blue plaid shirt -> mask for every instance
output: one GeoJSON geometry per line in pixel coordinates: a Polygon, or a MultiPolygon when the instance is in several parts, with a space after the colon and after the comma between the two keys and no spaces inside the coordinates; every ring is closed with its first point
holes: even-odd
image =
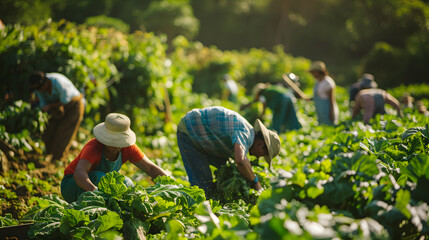
{"type": "Polygon", "coordinates": [[[190,111],[183,117],[178,126],[178,131],[183,132],[190,136],[194,145],[212,155],[223,158],[234,157],[234,144],[237,143],[244,147],[247,153],[254,140],[254,130],[251,124],[239,114],[231,110],[221,107],[207,107],[209,108],[198,109],[194,109],[190,111]]]}

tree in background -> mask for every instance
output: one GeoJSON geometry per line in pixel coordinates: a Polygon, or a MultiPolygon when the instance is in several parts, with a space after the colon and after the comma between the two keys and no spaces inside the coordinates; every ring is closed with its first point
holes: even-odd
{"type": "Polygon", "coordinates": [[[27,24],[34,24],[45,20],[51,16],[51,8],[52,4],[59,0],[36,0],[32,1],[20,0],[2,0],[0,3],[0,18],[4,24],[12,24],[16,23],[27,24]]]}
{"type": "Polygon", "coordinates": [[[373,2],[363,2],[357,1],[356,6],[357,10],[349,20],[348,28],[349,32],[349,44],[353,46],[352,50],[361,61],[363,71],[370,72],[374,74],[380,86],[384,88],[399,85],[405,83],[411,83],[426,82],[429,78],[429,69],[424,66],[429,66],[429,4],[422,1],[389,1],[388,0],[373,2]]]}
{"type": "Polygon", "coordinates": [[[158,34],[166,34],[169,40],[171,40],[177,36],[182,35],[189,39],[193,39],[197,33],[199,28],[199,21],[194,17],[193,10],[189,4],[189,0],[174,1],[172,0],[162,0],[160,1],[152,1],[148,8],[143,11],[140,17],[140,27],[148,31],[157,33],[158,34]]]}
{"type": "Polygon", "coordinates": [[[254,47],[271,49],[274,45],[279,44],[283,45],[286,52],[296,56],[302,56],[312,59],[323,59],[330,66],[330,71],[336,78],[340,85],[347,85],[353,82],[364,72],[372,72],[382,87],[398,85],[405,82],[421,82],[428,77],[427,68],[429,55],[427,51],[429,42],[428,36],[429,6],[427,1],[418,0],[412,1],[402,0],[398,1],[388,0],[375,1],[343,0],[334,0],[324,1],[318,0],[296,1],[290,0],[250,1],[241,0],[225,1],[207,0],[203,2],[195,0],[191,2],[196,16],[200,21],[200,30],[197,39],[201,41],[206,45],[217,45],[221,50],[248,48],[254,47]]]}
{"type": "Polygon", "coordinates": [[[141,1],[137,0],[122,1],[118,0],[71,0],[67,1],[53,0],[5,0],[0,2],[0,15],[6,24],[17,23],[30,24],[51,17],[55,20],[65,19],[79,23],[85,22],[88,17],[102,15],[120,19],[129,25],[131,33],[137,30],[166,34],[168,44],[179,34],[193,41],[198,41],[207,46],[213,45],[222,50],[237,50],[259,48],[272,50],[275,45],[282,45],[286,53],[296,56],[302,56],[313,60],[318,59],[325,61],[330,66],[330,71],[340,85],[347,85],[355,81],[364,72],[372,72],[382,87],[397,85],[406,81],[410,83],[427,81],[428,76],[429,50],[428,24],[429,26],[429,4],[427,0],[387,0],[371,1],[349,0],[308,0],[304,1],[282,0],[158,0],[141,1]]]}

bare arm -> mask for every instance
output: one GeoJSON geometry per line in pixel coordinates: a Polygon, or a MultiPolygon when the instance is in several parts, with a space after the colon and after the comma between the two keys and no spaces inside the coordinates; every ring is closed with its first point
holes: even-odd
{"type": "Polygon", "coordinates": [[[42,111],[47,112],[53,109],[59,108],[60,107],[64,105],[64,104],[60,102],[55,102],[57,103],[52,103],[44,106],[42,109],[42,111]]]}
{"type": "MultiPolygon", "coordinates": [[[[235,162],[237,166],[237,168],[240,173],[246,180],[250,182],[254,181],[255,177],[256,177],[251,167],[250,162],[248,159],[242,146],[235,142],[234,147],[234,152],[235,162]]],[[[259,181],[258,181],[255,186],[255,190],[259,190],[262,188],[259,181]]]]}
{"type": "Polygon", "coordinates": [[[145,172],[154,179],[159,176],[166,176],[168,175],[163,169],[156,165],[147,158],[147,156],[144,156],[140,161],[133,163],[137,167],[145,172]]]}
{"type": "Polygon", "coordinates": [[[398,100],[388,93],[386,91],[386,97],[385,101],[390,105],[395,108],[398,114],[398,115],[402,117],[403,116],[402,112],[400,108],[400,104],[398,100]]]}
{"type": "Polygon", "coordinates": [[[88,173],[92,165],[88,160],[82,159],[78,161],[73,177],[75,181],[78,186],[86,191],[93,191],[97,189],[97,187],[93,184],[89,178],[88,173]]]}
{"type": "Polygon", "coordinates": [[[332,88],[328,90],[328,94],[330,102],[330,114],[329,112],[330,119],[333,123],[335,119],[335,117],[334,109],[336,101],[335,96],[334,88],[332,88]]]}

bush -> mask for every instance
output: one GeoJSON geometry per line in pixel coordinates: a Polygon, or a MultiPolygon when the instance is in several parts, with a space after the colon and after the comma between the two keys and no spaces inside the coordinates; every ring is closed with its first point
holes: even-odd
{"type": "Polygon", "coordinates": [[[119,19],[110,17],[103,15],[98,15],[100,16],[95,16],[87,18],[84,22],[88,25],[93,26],[100,28],[113,28],[124,33],[128,33],[130,29],[130,25],[126,23],[119,19]]]}

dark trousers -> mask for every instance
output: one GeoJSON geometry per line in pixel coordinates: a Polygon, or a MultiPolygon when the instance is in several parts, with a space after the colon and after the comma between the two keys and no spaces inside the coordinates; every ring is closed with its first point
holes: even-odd
{"type": "Polygon", "coordinates": [[[84,113],[84,106],[83,99],[81,96],[79,99],[75,99],[64,105],[64,115],[58,118],[54,117],[50,118],[46,129],[42,137],[45,144],[47,154],[52,154],[52,159],[57,160],[61,159],[67,155],[72,141],[76,135],[83,117],[84,113]]]}
{"type": "Polygon", "coordinates": [[[211,155],[196,147],[192,142],[191,138],[185,133],[178,131],[177,136],[178,145],[182,158],[183,163],[187,173],[191,185],[196,185],[205,191],[207,198],[211,198],[212,196],[215,185],[213,181],[212,173],[210,167],[212,165],[218,168],[223,164],[225,164],[228,159],[220,159],[211,155]]]}

